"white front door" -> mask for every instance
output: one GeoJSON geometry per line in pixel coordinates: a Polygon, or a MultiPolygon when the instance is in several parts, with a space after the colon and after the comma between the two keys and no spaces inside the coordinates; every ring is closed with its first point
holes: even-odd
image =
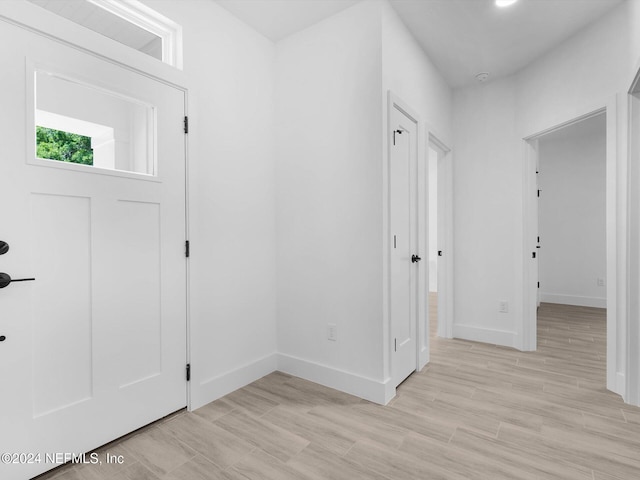
{"type": "Polygon", "coordinates": [[[9,244],[9,250],[0,257],[0,271],[16,279],[34,277],[35,281],[12,283],[0,290],[0,353],[0,453],[16,454],[0,462],[0,479],[26,479],[59,465],[63,454],[81,454],[186,406],[186,318],[185,185],[184,92],[127,69],[0,20],[0,55],[4,62],[0,76],[0,129],[3,133],[0,184],[3,199],[0,222],[0,240],[9,244]],[[90,137],[94,155],[93,166],[36,158],[36,125],[90,137]]]}
{"type": "Polygon", "coordinates": [[[417,368],[418,265],[418,224],[417,203],[418,199],[417,178],[418,134],[417,122],[396,105],[392,103],[391,120],[389,180],[390,184],[390,276],[390,311],[392,342],[392,372],[394,385],[398,385],[417,368]]]}

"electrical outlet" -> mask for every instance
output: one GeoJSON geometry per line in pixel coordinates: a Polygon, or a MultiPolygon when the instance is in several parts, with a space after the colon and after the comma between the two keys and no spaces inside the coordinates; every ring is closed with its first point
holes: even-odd
{"type": "Polygon", "coordinates": [[[502,313],[508,313],[509,309],[508,302],[506,301],[499,301],[499,312],[502,313]]]}
{"type": "Polygon", "coordinates": [[[605,279],[603,278],[597,278],[597,286],[602,287],[606,286],[605,285],[605,279]]]}
{"type": "Polygon", "coordinates": [[[327,339],[331,341],[337,341],[337,325],[335,324],[328,324],[327,327],[327,339]]]}

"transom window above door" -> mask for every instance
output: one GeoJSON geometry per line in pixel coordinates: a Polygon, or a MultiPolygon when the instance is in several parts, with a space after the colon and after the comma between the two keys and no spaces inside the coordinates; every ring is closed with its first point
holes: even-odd
{"type": "Polygon", "coordinates": [[[27,0],[30,2],[96,32],[178,68],[182,68],[182,60],[181,43],[182,31],[181,26],[140,2],[136,0],[27,0]]]}

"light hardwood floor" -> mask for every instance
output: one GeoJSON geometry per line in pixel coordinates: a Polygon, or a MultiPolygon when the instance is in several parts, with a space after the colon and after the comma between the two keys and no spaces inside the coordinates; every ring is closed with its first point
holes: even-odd
{"type": "Polygon", "coordinates": [[[625,405],[618,396],[605,390],[605,310],[544,304],[538,313],[539,350],[528,354],[507,348],[458,340],[432,339],[431,363],[422,371],[411,376],[399,387],[397,395],[386,408],[282,373],[273,373],[192,413],[179,413],[101,450],[125,457],[125,465],[81,466],[64,467],[45,478],[60,480],[90,480],[113,479],[145,480],[270,479],[277,480],[332,479],[357,480],[477,479],[640,480],[640,409],[625,405]]]}

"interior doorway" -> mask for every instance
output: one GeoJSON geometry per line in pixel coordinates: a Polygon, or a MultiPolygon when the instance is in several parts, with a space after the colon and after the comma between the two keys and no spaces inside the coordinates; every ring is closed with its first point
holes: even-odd
{"type": "Polygon", "coordinates": [[[416,112],[390,91],[388,98],[388,166],[386,182],[388,186],[387,235],[388,295],[390,374],[392,385],[397,386],[414,371],[422,369],[429,361],[431,323],[439,336],[452,339],[453,299],[453,170],[450,147],[428,128],[423,128],[416,112]],[[429,297],[430,274],[438,297],[429,297]],[[436,222],[434,240],[429,240],[430,222],[436,222]],[[430,267],[430,249],[435,251],[436,269],[430,267]],[[435,172],[430,173],[429,161],[430,153],[435,164],[435,172]],[[429,201],[430,189],[438,197],[429,201]],[[436,188],[429,188],[429,181],[436,182],[436,188]],[[430,204],[434,205],[435,213],[429,213],[430,204]]]}
{"type": "Polygon", "coordinates": [[[601,308],[606,307],[606,117],[605,112],[551,132],[538,139],[538,209],[539,298],[539,302],[601,308]]]}
{"type": "Polygon", "coordinates": [[[606,113],[600,113],[552,131],[537,138],[538,164],[537,173],[538,231],[536,248],[538,259],[538,293],[537,326],[542,346],[569,361],[576,353],[592,354],[590,373],[594,382],[605,382],[606,327],[606,274],[607,270],[606,235],[606,113]]]}
{"type": "MultiPolygon", "coordinates": [[[[521,343],[521,350],[535,350],[539,348],[538,329],[538,305],[578,304],[574,308],[599,308],[606,305],[604,333],[605,337],[601,357],[606,360],[606,388],[620,394],[624,391],[618,361],[619,326],[617,322],[618,308],[618,271],[619,265],[618,226],[619,208],[618,197],[621,186],[617,162],[616,105],[613,98],[603,107],[524,138],[525,152],[523,214],[523,317],[521,343]],[[600,182],[599,207],[604,210],[604,221],[600,211],[600,225],[604,224],[604,230],[600,229],[600,244],[605,241],[599,266],[586,266],[595,255],[593,251],[586,254],[586,245],[593,235],[584,233],[579,238],[567,239],[572,231],[557,220],[560,212],[554,212],[556,226],[540,225],[540,199],[547,195],[546,200],[555,195],[569,205],[569,215],[584,223],[593,222],[593,211],[587,209],[589,214],[584,213],[585,201],[579,202],[577,194],[569,184],[585,176],[586,170],[574,165],[573,169],[564,166],[564,175],[572,178],[556,185],[558,192],[551,192],[540,180],[548,183],[540,169],[550,169],[541,158],[547,143],[589,127],[600,132],[600,151],[599,178],[595,180],[600,182]],[[550,232],[571,245],[571,255],[582,252],[582,261],[573,268],[566,266],[553,272],[549,270],[554,259],[548,230],[561,226],[564,234],[550,232]],[[570,274],[580,279],[574,286],[563,285],[564,290],[558,290],[561,281],[565,281],[570,274]],[[547,238],[541,229],[547,229],[547,238]]],[[[565,247],[564,253],[555,253],[566,259],[570,258],[565,247]]],[[[592,191],[582,195],[593,195],[592,191]]]]}
{"type": "Polygon", "coordinates": [[[389,161],[389,218],[390,274],[389,278],[390,294],[390,319],[392,346],[392,375],[394,387],[398,385],[417,369],[419,361],[418,342],[418,324],[420,315],[419,274],[419,266],[422,259],[419,251],[420,241],[419,236],[418,191],[419,125],[417,115],[399,101],[391,97],[389,117],[390,126],[389,161]]]}
{"type": "Polygon", "coordinates": [[[429,337],[436,336],[447,338],[452,338],[452,312],[453,308],[452,293],[453,280],[452,275],[453,260],[452,231],[452,177],[451,150],[434,135],[429,132],[427,152],[428,188],[427,198],[428,206],[428,269],[429,337]]]}

